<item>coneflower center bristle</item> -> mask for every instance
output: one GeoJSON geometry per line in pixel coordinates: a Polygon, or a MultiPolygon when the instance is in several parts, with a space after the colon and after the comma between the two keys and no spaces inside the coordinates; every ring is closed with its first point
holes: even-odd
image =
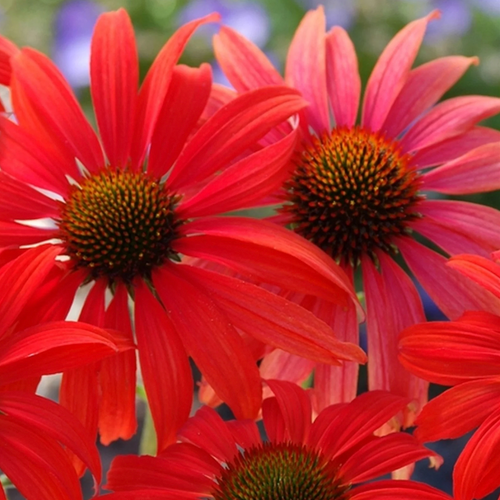
{"type": "Polygon", "coordinates": [[[286,443],[275,444],[271,443],[266,443],[261,446],[247,449],[225,468],[212,494],[215,500],[347,500],[349,486],[342,485],[336,475],[336,468],[318,452],[301,445],[286,443]]]}
{"type": "Polygon", "coordinates": [[[421,183],[418,172],[408,166],[409,156],[402,154],[396,142],[386,139],[383,135],[357,128],[336,128],[331,133],[313,139],[296,158],[296,170],[285,186],[287,202],[281,210],[291,216],[294,230],[316,244],[336,260],[356,266],[362,255],[367,254],[373,257],[376,248],[390,253],[394,251],[393,238],[408,233],[410,222],[419,216],[416,207],[422,198],[418,193],[421,183]]]}
{"type": "Polygon", "coordinates": [[[78,185],[73,186],[70,195],[61,208],[61,216],[59,222],[60,236],[66,247],[66,254],[74,260],[76,267],[89,269],[90,278],[107,277],[110,281],[121,280],[128,283],[137,275],[149,276],[153,268],[160,265],[167,259],[179,259],[171,246],[173,241],[177,238],[177,230],[182,221],[176,216],[175,209],[178,197],[172,194],[161,184],[146,174],[119,170],[107,169],[96,175],[90,176],[78,185]]]}

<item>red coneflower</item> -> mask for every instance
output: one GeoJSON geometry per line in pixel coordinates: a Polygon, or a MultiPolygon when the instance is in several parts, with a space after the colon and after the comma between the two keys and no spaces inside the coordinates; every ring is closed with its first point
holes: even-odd
{"type": "MultiPolygon", "coordinates": [[[[82,498],[78,475],[68,454],[62,446],[76,454],[91,471],[98,485],[101,479],[101,464],[93,436],[89,436],[82,425],[68,410],[53,402],[34,394],[41,376],[74,368],[134,347],[125,343],[99,328],[79,322],[64,322],[40,323],[36,321],[25,329],[19,329],[20,321],[30,317],[31,311],[28,304],[52,269],[48,256],[54,257],[59,252],[55,246],[33,248],[0,269],[0,279],[4,285],[0,289],[0,394],[0,469],[10,480],[27,500],[65,500],[82,498]]],[[[0,499],[7,500],[4,491],[0,485],[0,499]]]]}
{"type": "MultiPolygon", "coordinates": [[[[499,472],[500,460],[500,317],[485,311],[469,311],[456,321],[448,322],[434,322],[411,327],[401,333],[400,346],[400,359],[407,369],[429,381],[453,387],[430,401],[415,422],[418,426],[415,432],[418,439],[424,442],[456,438],[478,428],[463,450],[455,465],[453,474],[454,486],[454,496],[456,500],[469,500],[483,498],[500,486],[499,472]]],[[[462,255],[451,258],[449,264],[500,298],[500,265],[480,256],[470,255],[462,255]]]]}
{"type": "MultiPolygon", "coordinates": [[[[463,277],[445,266],[445,257],[414,240],[412,233],[417,232],[451,255],[464,252],[486,254],[500,246],[500,211],[466,202],[426,199],[426,191],[458,195],[499,189],[500,132],[475,125],[500,111],[500,99],[480,96],[457,97],[436,104],[443,95],[477,59],[458,56],[444,57],[411,69],[429,21],[437,16],[436,12],[409,24],[396,35],[382,53],[367,83],[359,125],[357,121],[361,89],[355,49],[347,33],[338,26],[326,32],[323,7],[307,13],[298,28],[289,49],[284,80],[259,48],[228,27],[223,27],[214,40],[216,56],[228,79],[241,94],[268,85],[286,84],[299,90],[310,105],[301,113],[302,144],[297,147],[293,161],[294,172],[267,202],[283,203],[276,221],[291,227],[338,262],[350,277],[359,266],[366,300],[370,387],[409,396],[416,401],[416,411],[426,401],[427,384],[406,372],[397,360],[397,337],[402,329],[425,319],[419,294],[408,275],[393,258],[400,253],[412,273],[447,316],[457,318],[466,308],[498,308],[498,302],[478,287],[465,283],[463,277]]],[[[314,377],[318,410],[333,402],[351,400],[356,394],[358,366],[347,362],[343,367],[317,366],[314,377]]],[[[299,301],[318,314],[348,341],[357,342],[358,326],[353,312],[325,305],[321,300],[298,297],[299,301]]],[[[274,353],[271,377],[287,371],[291,356],[274,353]]],[[[220,98],[230,100],[233,93],[219,89],[220,98]]],[[[305,366],[298,374],[311,369],[305,366]]]]}
{"type": "MultiPolygon", "coordinates": [[[[190,414],[193,386],[188,356],[192,357],[218,394],[239,417],[256,418],[261,402],[261,384],[254,354],[242,335],[247,333],[260,341],[322,362],[337,363],[340,358],[364,362],[364,353],[356,346],[337,341],[330,328],[307,311],[271,293],[243,281],[181,262],[183,256],[191,255],[224,264],[253,279],[333,300],[346,306],[356,297],[343,271],[317,249],[294,234],[266,222],[238,217],[214,217],[247,206],[276,189],[287,175],[287,161],[296,140],[295,130],[268,147],[258,146],[258,139],[306,105],[296,91],[283,87],[260,89],[232,101],[202,125],[198,124],[211,92],[211,70],[206,63],[199,68],[175,65],[189,37],[200,24],[218,19],[216,14],[184,25],[174,34],[160,52],[138,92],[138,63],[133,29],[125,10],[102,15],[97,22],[91,46],[91,91],[101,140],[97,137],[60,72],[44,55],[26,48],[10,58],[12,102],[17,124],[3,117],[0,121],[0,246],[13,248],[51,240],[65,260],[69,275],[60,286],[46,285],[52,303],[68,306],[80,284],[94,282],[79,319],[93,324],[121,330],[133,337],[128,311],[128,295],[134,299],[134,323],[142,374],[161,450],[175,438],[175,431],[190,414]],[[105,310],[105,294],[112,292],[112,303],[105,310]],[[42,227],[32,222],[41,219],[51,222],[42,227]]],[[[119,438],[129,438],[135,431],[135,356],[125,352],[98,365],[64,373],[60,399],[94,432],[99,428],[103,443],[119,438]]]]}
{"type": "Polygon", "coordinates": [[[382,437],[373,434],[377,429],[404,409],[409,400],[381,391],[365,393],[348,404],[339,404],[328,407],[312,422],[312,409],[308,393],[291,382],[267,381],[275,396],[264,400],[262,411],[267,440],[262,440],[256,422],[248,420],[225,422],[212,408],[202,407],[179,432],[180,443],[174,444],[157,457],[122,456],[115,459],[108,475],[108,488],[117,492],[105,497],[110,500],[131,499],[181,499],[212,498],[216,500],[313,499],[330,500],[403,499],[450,500],[449,496],[430,487],[413,481],[385,480],[377,482],[367,482],[417,460],[435,455],[409,434],[398,432],[382,437]]]}

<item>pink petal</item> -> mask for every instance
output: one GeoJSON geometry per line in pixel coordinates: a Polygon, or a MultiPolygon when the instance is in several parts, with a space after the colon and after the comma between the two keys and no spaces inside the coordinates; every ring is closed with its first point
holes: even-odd
{"type": "Polygon", "coordinates": [[[296,144],[296,134],[295,130],[277,142],[254,153],[233,164],[201,189],[191,198],[186,201],[182,201],[178,208],[180,213],[191,219],[195,217],[218,214],[255,206],[256,203],[266,196],[279,190],[290,174],[289,169],[289,160],[296,144]]]}
{"type": "Polygon", "coordinates": [[[307,12],[298,27],[289,48],[286,64],[285,79],[288,84],[298,89],[309,104],[305,112],[308,124],[319,134],[330,131],[328,111],[328,98],[326,84],[326,66],[325,27],[326,23],[324,10],[322,5],[315,10],[307,12]]]}
{"type": "Polygon", "coordinates": [[[326,59],[327,81],[328,93],[336,126],[354,127],[358,111],[361,88],[361,82],[358,69],[358,62],[354,46],[347,33],[343,28],[336,26],[328,32],[326,39],[326,59]]]}
{"type": "Polygon", "coordinates": [[[140,363],[146,391],[157,436],[158,452],[162,451],[170,444],[176,441],[176,435],[178,430],[188,417],[192,403],[192,392],[193,382],[187,356],[177,331],[171,319],[158,301],[152,294],[142,280],[138,280],[135,284],[135,310],[136,332],[140,363]]]}
{"type": "Polygon", "coordinates": [[[92,98],[100,133],[108,161],[114,167],[125,167],[128,163],[138,88],[138,59],[133,27],[127,13],[123,8],[119,10],[102,14],[97,20],[92,39],[90,69],[92,98]]]}
{"type": "Polygon", "coordinates": [[[480,126],[477,126],[465,132],[417,151],[410,160],[410,164],[416,168],[420,169],[445,163],[454,160],[476,148],[492,142],[500,142],[500,131],[480,126]]]}
{"type": "MultiPolygon", "coordinates": [[[[421,228],[430,221],[440,228],[435,234],[439,239],[442,231],[452,231],[466,238],[476,245],[485,249],[482,253],[489,253],[500,247],[500,235],[498,231],[500,224],[500,212],[490,207],[466,202],[446,200],[428,200],[420,205],[419,210],[425,218],[420,223],[421,228]]],[[[448,245],[442,248],[449,254],[456,254],[464,250],[454,249],[452,245],[448,245]]],[[[439,244],[439,241],[429,234],[429,239],[439,244]]]]}
{"type": "Polygon", "coordinates": [[[405,84],[391,108],[382,127],[388,137],[396,138],[423,113],[433,106],[442,96],[450,88],[459,80],[471,64],[477,65],[479,61],[477,57],[450,56],[437,59],[422,65],[411,71],[405,84]]]}
{"type": "Polygon", "coordinates": [[[198,68],[191,68],[180,64],[174,68],[168,91],[158,117],[158,122],[152,136],[147,171],[158,179],[168,172],[184,147],[188,138],[192,133],[207,103],[211,87],[211,67],[207,64],[203,64],[198,68]]]}
{"type": "Polygon", "coordinates": [[[500,111],[500,99],[486,96],[462,96],[449,99],[437,105],[415,124],[401,140],[401,147],[404,152],[413,152],[433,145],[467,131],[482,120],[494,115],[500,111]]]}
{"type": "MultiPolygon", "coordinates": [[[[399,395],[411,398],[416,404],[416,414],[427,401],[427,383],[413,376],[402,367],[398,359],[398,353],[397,346],[399,333],[408,326],[425,321],[425,317],[421,301],[417,291],[409,277],[388,255],[379,251],[377,255],[380,261],[380,271],[377,270],[369,258],[364,258],[362,262],[363,282],[366,298],[369,363],[368,368],[369,385],[371,389],[384,389],[399,395]]],[[[405,416],[411,425],[411,414],[405,416]]]]}
{"type": "Polygon", "coordinates": [[[264,86],[273,85],[284,85],[284,80],[263,52],[258,47],[234,30],[226,26],[222,26],[218,34],[214,36],[213,43],[216,58],[225,75],[237,91],[241,93],[264,86]]]}
{"type": "Polygon", "coordinates": [[[261,385],[257,366],[236,330],[207,290],[191,279],[191,272],[189,266],[179,265],[169,265],[160,269],[153,276],[156,290],[169,313],[171,319],[187,351],[215,391],[230,407],[238,418],[255,418],[259,411],[261,400],[261,385]]]}
{"type": "Polygon", "coordinates": [[[423,182],[422,189],[436,191],[448,194],[469,194],[481,192],[489,192],[500,188],[500,142],[496,142],[481,146],[467,153],[462,156],[428,172],[422,176],[423,182]]]}
{"type": "Polygon", "coordinates": [[[474,498],[483,498],[500,486],[500,477],[498,473],[498,457],[500,449],[500,413],[498,410],[487,418],[470,439],[456,462],[453,473],[454,495],[455,500],[470,500],[474,498]]]}
{"type": "Polygon", "coordinates": [[[312,361],[299,356],[293,355],[280,349],[276,349],[265,356],[259,366],[260,374],[263,379],[273,379],[290,381],[300,385],[309,377],[316,364],[312,361]]]}
{"type": "Polygon", "coordinates": [[[173,70],[188,41],[196,29],[203,24],[218,21],[220,16],[214,13],[202,18],[194,20],[180,27],[170,38],[160,51],[149,70],[141,87],[137,103],[137,110],[133,132],[133,141],[131,147],[132,169],[139,169],[143,161],[161,110],[172,76],[173,70]]]}
{"type": "Polygon", "coordinates": [[[400,238],[396,243],[411,271],[440,309],[451,319],[457,319],[465,310],[483,310],[495,313],[500,310],[500,302],[488,292],[461,275],[456,271],[445,265],[447,259],[409,238],[400,238]]]}
{"type": "Polygon", "coordinates": [[[420,46],[429,21],[439,17],[439,11],[433,11],[427,16],[410,23],[395,36],[383,51],[368,81],[363,104],[362,121],[363,126],[374,131],[380,130],[393,104],[408,78],[411,68],[420,46]]]}
{"type": "Polygon", "coordinates": [[[222,108],[209,119],[188,142],[178,159],[167,182],[170,188],[176,190],[203,180],[219,170],[226,167],[232,161],[251,147],[271,129],[302,109],[306,104],[295,90],[284,87],[271,86],[251,91],[241,95],[222,108]]]}
{"type": "MultiPolygon", "coordinates": [[[[31,49],[24,49],[12,59],[13,71],[16,79],[40,122],[41,127],[50,132],[52,140],[56,142],[58,146],[66,150],[68,155],[76,156],[90,172],[94,172],[103,167],[104,160],[101,148],[96,135],[86,118],[68,84],[60,72],[46,56],[31,49]]],[[[13,94],[14,110],[18,114],[15,98],[13,94]]]]}

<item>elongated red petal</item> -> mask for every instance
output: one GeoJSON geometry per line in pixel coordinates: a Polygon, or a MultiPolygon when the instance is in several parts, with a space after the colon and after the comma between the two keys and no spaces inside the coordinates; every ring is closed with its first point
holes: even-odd
{"type": "Polygon", "coordinates": [[[441,439],[451,439],[459,437],[479,426],[496,408],[500,407],[500,378],[480,379],[459,384],[447,390],[429,402],[423,409],[416,421],[417,428],[414,435],[422,442],[435,441],[441,439]]]}
{"type": "Polygon", "coordinates": [[[183,232],[190,237],[177,240],[175,244],[181,253],[202,258],[225,265],[259,282],[274,284],[286,290],[292,290],[321,297],[332,302],[347,305],[351,299],[358,303],[351,284],[343,270],[318,248],[293,232],[266,221],[237,217],[231,217],[223,221],[219,218],[203,218],[183,226],[183,232]]]}
{"type": "Polygon", "coordinates": [[[324,9],[321,5],[316,10],[307,12],[298,27],[289,48],[286,64],[285,77],[286,82],[299,90],[310,105],[305,111],[307,122],[318,134],[329,131],[328,98],[326,84],[326,75],[325,18],[324,9]]]}
{"type": "MultiPolygon", "coordinates": [[[[13,71],[16,79],[20,84],[42,127],[49,131],[53,139],[57,141],[58,146],[74,157],[78,158],[89,171],[94,172],[104,165],[104,159],[98,139],[84,115],[68,84],[60,72],[46,56],[31,49],[23,49],[21,53],[12,59],[13,71]]],[[[14,110],[17,115],[16,102],[13,95],[14,110]]]]}
{"type": "Polygon", "coordinates": [[[210,65],[204,64],[197,68],[191,68],[180,64],[174,68],[169,88],[159,115],[158,122],[151,139],[151,148],[148,161],[147,171],[159,179],[168,172],[176,160],[185,145],[186,141],[193,131],[207,103],[211,87],[211,70],[210,65]]]}
{"type": "Polygon", "coordinates": [[[133,29],[129,16],[123,8],[117,11],[102,14],[97,21],[92,39],[90,67],[92,97],[98,126],[108,161],[113,167],[125,167],[128,160],[134,122],[138,85],[138,58],[133,29]]]}
{"type": "Polygon", "coordinates": [[[353,489],[350,495],[350,500],[408,500],[454,500],[450,496],[432,487],[425,484],[407,480],[387,480],[370,483],[353,489]]]}
{"type": "Polygon", "coordinates": [[[355,345],[338,341],[329,327],[307,310],[264,289],[237,279],[197,268],[186,268],[186,273],[199,281],[200,287],[204,284],[235,326],[262,342],[303,357],[311,358],[316,361],[337,364],[339,359],[355,360],[362,363],[366,362],[366,357],[362,350],[355,345]]]}
{"type": "Polygon", "coordinates": [[[484,497],[500,486],[500,476],[498,475],[500,443],[500,413],[498,410],[486,419],[468,442],[457,461],[453,472],[454,496],[456,500],[470,500],[484,497]]]}
{"type": "Polygon", "coordinates": [[[406,81],[422,40],[429,21],[439,16],[439,11],[433,11],[427,16],[408,24],[394,37],[381,54],[367,84],[363,105],[362,124],[369,129],[376,131],[380,129],[395,100],[406,81]]]}
{"type": "Polygon", "coordinates": [[[191,407],[193,382],[187,356],[179,337],[179,333],[170,318],[157,300],[142,281],[138,281],[135,286],[136,293],[135,302],[136,333],[139,352],[139,356],[146,392],[157,435],[158,451],[162,450],[175,441],[177,431],[188,417],[191,407]]]}
{"type": "Polygon", "coordinates": [[[11,73],[11,69],[10,58],[18,52],[19,50],[16,45],[6,38],[0,36],[0,85],[8,86],[10,82],[11,73]]]}
{"type": "Polygon", "coordinates": [[[242,94],[215,113],[198,131],[187,144],[178,159],[167,182],[172,189],[177,190],[203,180],[219,170],[227,167],[229,163],[243,153],[265,135],[268,131],[305,107],[307,103],[301,98],[298,91],[282,86],[273,86],[261,88],[242,94]]]}
{"type": "Polygon", "coordinates": [[[182,202],[178,208],[180,214],[185,214],[187,218],[220,214],[254,206],[269,194],[275,193],[289,176],[289,160],[296,144],[296,130],[292,132],[279,141],[256,152],[246,157],[232,165],[201,189],[191,198],[182,202]]]}
{"type": "Polygon", "coordinates": [[[172,77],[173,69],[192,34],[202,24],[218,21],[220,16],[214,13],[186,24],[179,28],[170,38],[160,51],[147,74],[141,87],[137,103],[137,111],[133,131],[133,141],[131,147],[132,169],[138,169],[142,163],[161,110],[172,77]]]}
{"type": "Polygon", "coordinates": [[[101,480],[101,467],[99,455],[93,439],[71,413],[65,408],[51,401],[33,394],[28,394],[20,392],[0,392],[0,409],[3,414],[32,430],[47,436],[65,445],[81,459],[91,471],[98,485],[101,480]]]}
{"type": "MultiPolygon", "coordinates": [[[[400,357],[401,362],[413,372],[427,380],[446,385],[453,385],[473,378],[495,376],[500,376],[500,330],[497,325],[495,330],[491,328],[489,319],[493,315],[485,315],[485,321],[481,324],[461,321],[425,323],[408,328],[401,333],[399,345],[400,357]]],[[[500,319],[495,316],[498,325],[500,319]]]]}
{"type": "Polygon", "coordinates": [[[172,265],[161,268],[153,276],[154,284],[187,351],[215,391],[231,408],[238,418],[256,418],[260,407],[261,397],[261,385],[258,369],[250,352],[233,326],[216,302],[204,288],[191,280],[188,266],[172,265]]]}

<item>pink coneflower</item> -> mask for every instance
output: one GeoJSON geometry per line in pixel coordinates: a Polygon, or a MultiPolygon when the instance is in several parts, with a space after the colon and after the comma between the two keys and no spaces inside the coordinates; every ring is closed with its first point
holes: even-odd
{"type": "Polygon", "coordinates": [[[102,497],[111,500],[184,499],[245,500],[281,500],[331,500],[402,499],[451,500],[449,496],[426,485],[411,481],[393,480],[372,481],[377,478],[409,463],[427,457],[437,458],[433,452],[425,448],[411,435],[399,432],[383,437],[375,436],[374,432],[387,421],[403,410],[409,401],[382,391],[365,393],[348,404],[333,405],[327,408],[312,422],[312,409],[308,394],[304,390],[289,382],[269,380],[269,384],[274,396],[264,401],[262,417],[268,440],[263,440],[256,423],[250,420],[225,422],[212,408],[204,407],[179,431],[180,443],[174,444],[157,457],[122,456],[115,459],[108,475],[107,487],[117,493],[102,497]]]}
{"type": "MultiPolygon", "coordinates": [[[[402,328],[425,320],[419,295],[411,279],[395,258],[400,254],[412,273],[447,316],[455,319],[465,308],[498,307],[498,301],[478,287],[471,288],[458,273],[444,266],[445,257],[416,240],[414,234],[419,233],[449,254],[468,252],[485,254],[500,246],[500,212],[471,203],[428,199],[425,193],[466,194],[499,189],[500,132],[475,125],[500,111],[500,99],[481,96],[456,97],[436,104],[443,95],[477,59],[458,56],[444,57],[411,69],[429,21],[438,16],[436,12],[409,24],[392,39],[381,55],[367,83],[359,123],[358,118],[361,85],[355,50],[345,29],[336,26],[326,33],[323,7],[307,13],[298,28],[289,49],[284,80],[260,50],[233,30],[224,27],[214,41],[216,56],[227,77],[238,92],[243,93],[265,86],[286,84],[299,90],[310,106],[301,113],[302,144],[295,151],[292,174],[269,202],[283,203],[275,222],[291,226],[294,231],[315,244],[342,266],[349,276],[359,268],[366,300],[370,387],[411,396],[416,402],[415,411],[426,401],[427,384],[406,372],[397,360],[397,337],[402,328]]],[[[350,400],[355,396],[358,368],[351,362],[341,367],[316,366],[315,391],[319,409],[332,402],[350,400]]],[[[335,328],[345,341],[357,342],[358,328],[353,311],[327,305],[321,300],[296,297],[335,328]]],[[[291,358],[273,353],[277,359],[271,370],[275,377],[286,370],[291,358]]],[[[220,96],[231,99],[231,92],[219,90],[220,96]]]]}
{"type": "MultiPolygon", "coordinates": [[[[77,473],[67,451],[74,453],[90,469],[98,485],[101,479],[101,465],[94,439],[68,410],[53,402],[34,394],[41,376],[79,367],[133,347],[100,328],[82,323],[65,321],[42,323],[33,317],[29,303],[53,269],[58,249],[52,245],[32,249],[0,268],[0,281],[4,284],[0,290],[0,469],[27,500],[82,500],[82,495],[77,473]],[[18,327],[23,322],[27,328],[18,327]]],[[[0,499],[7,499],[0,484],[0,499]]]]}
{"type": "MultiPolygon", "coordinates": [[[[10,81],[15,122],[1,118],[0,185],[0,247],[18,247],[50,240],[59,250],[69,274],[60,286],[46,285],[46,295],[60,316],[63,303],[68,308],[80,284],[93,282],[79,319],[132,334],[127,297],[133,298],[135,333],[144,383],[157,433],[160,451],[175,438],[176,430],[190,414],[193,388],[189,358],[193,359],[206,378],[238,417],[256,418],[261,402],[261,382],[254,354],[241,333],[276,347],[326,363],[338,363],[340,358],[364,362],[364,353],[356,346],[337,341],[329,327],[305,309],[246,282],[181,262],[184,255],[194,255],[235,268],[244,275],[279,286],[329,298],[346,306],[356,298],[344,272],[315,247],[290,232],[263,221],[215,215],[247,207],[276,189],[287,175],[287,162],[297,137],[294,130],[266,148],[256,142],[269,131],[305,106],[297,91],[284,87],[262,88],[232,101],[200,126],[199,122],[211,92],[211,70],[206,63],[199,68],[175,65],[192,32],[201,24],[218,19],[216,14],[187,24],[179,29],[163,47],[138,91],[138,63],[133,29],[125,10],[102,15],[97,22],[91,46],[91,89],[100,138],[95,133],[59,71],[44,55],[27,48],[11,57],[12,75],[10,81]],[[48,219],[52,225],[32,225],[35,219],[48,219]],[[112,295],[112,302],[105,309],[105,294],[112,295]]],[[[60,400],[80,417],[91,431],[99,430],[104,444],[118,438],[129,438],[135,431],[135,356],[126,352],[100,364],[64,373],[60,400]]]]}
{"type": "MultiPolygon", "coordinates": [[[[448,322],[435,322],[412,326],[402,332],[400,340],[400,359],[407,369],[426,380],[440,384],[454,386],[432,400],[425,406],[416,421],[417,426],[416,437],[424,442],[457,438],[477,428],[456,462],[453,473],[454,495],[455,500],[469,500],[483,498],[500,486],[499,472],[500,463],[500,316],[484,311],[469,311],[456,321],[448,322]]],[[[460,255],[452,258],[449,264],[500,298],[500,265],[482,256],[470,255],[460,255]]]]}

